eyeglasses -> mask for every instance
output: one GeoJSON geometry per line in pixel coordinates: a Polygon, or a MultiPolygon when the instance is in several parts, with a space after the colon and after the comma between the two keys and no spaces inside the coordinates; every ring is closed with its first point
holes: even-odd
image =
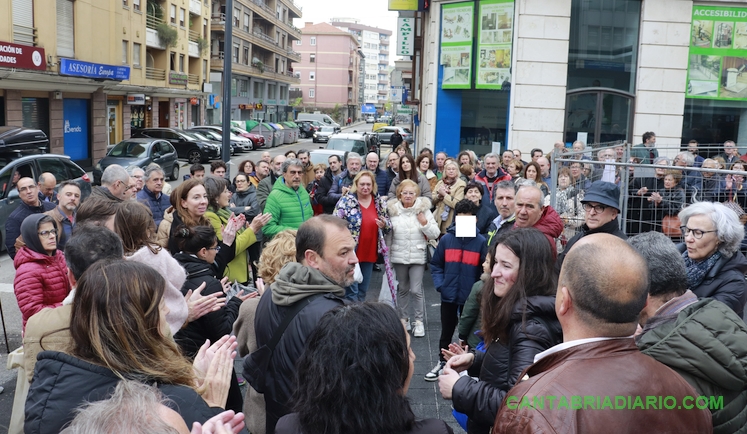
{"type": "Polygon", "coordinates": [[[584,203],[583,206],[584,210],[587,212],[591,211],[592,209],[596,212],[594,213],[600,214],[604,212],[608,207],[609,206],[599,204],[595,205],[591,205],[590,203],[584,203]]]}
{"type": "Polygon", "coordinates": [[[718,231],[716,230],[706,231],[698,229],[692,229],[685,226],[680,227],[683,237],[685,237],[690,233],[692,234],[695,239],[700,239],[707,233],[714,233],[718,231]]]}
{"type": "Polygon", "coordinates": [[[219,245],[217,245],[217,246],[209,248],[206,249],[209,250],[216,250],[214,251],[219,252],[221,250],[221,246],[219,245]]]}
{"type": "Polygon", "coordinates": [[[57,234],[57,230],[53,229],[51,230],[46,230],[38,232],[38,235],[41,237],[48,237],[51,235],[56,236],[57,234]]]}

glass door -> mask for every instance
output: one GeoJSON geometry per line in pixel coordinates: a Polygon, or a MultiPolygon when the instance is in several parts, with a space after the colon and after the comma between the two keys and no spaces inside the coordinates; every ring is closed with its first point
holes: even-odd
{"type": "Polygon", "coordinates": [[[108,130],[108,145],[113,145],[117,143],[117,106],[107,106],[108,130]]]}
{"type": "Polygon", "coordinates": [[[586,88],[568,92],[567,97],[564,138],[565,142],[583,141],[588,145],[598,143],[605,143],[619,141],[630,141],[632,137],[633,104],[634,96],[625,92],[607,88],[586,88]]]}

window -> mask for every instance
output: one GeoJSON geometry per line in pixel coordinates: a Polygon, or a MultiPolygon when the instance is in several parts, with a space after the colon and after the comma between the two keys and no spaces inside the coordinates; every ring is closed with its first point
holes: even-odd
{"type": "Polygon", "coordinates": [[[233,46],[233,62],[235,63],[239,63],[239,54],[240,46],[238,43],[234,43],[233,46]]]}
{"type": "Polygon", "coordinates": [[[255,82],[254,85],[254,91],[253,98],[258,99],[263,99],[264,97],[264,83],[262,82],[255,82]]]}
{"type": "Polygon", "coordinates": [[[310,54],[310,63],[315,63],[315,54],[310,54]]]}
{"type": "Polygon", "coordinates": [[[309,75],[309,79],[310,81],[314,81],[315,79],[315,72],[310,72],[309,75]]]}
{"type": "Polygon", "coordinates": [[[249,47],[245,45],[243,47],[242,64],[247,65],[249,65],[249,47]]]}
{"type": "Polygon", "coordinates": [[[302,41],[299,39],[295,41],[295,44],[299,46],[302,45],[302,41]]]}
{"type": "Polygon", "coordinates": [[[175,52],[171,52],[170,55],[170,70],[172,71],[176,71],[176,54],[175,52]]]}
{"type": "Polygon", "coordinates": [[[242,97],[248,97],[248,80],[239,80],[239,96],[242,97]]]}
{"type": "Polygon", "coordinates": [[[140,11],[141,9],[141,0],[133,0],[133,9],[136,11],[140,11]]]}
{"type": "Polygon", "coordinates": [[[237,28],[241,27],[240,26],[240,22],[241,10],[237,8],[234,8],[233,19],[233,26],[237,28]]]}
{"type": "Polygon", "coordinates": [[[137,43],[133,43],[133,66],[138,67],[142,66],[141,65],[141,44],[137,43]]]}
{"type": "Polygon", "coordinates": [[[233,97],[237,96],[237,79],[233,78],[231,80],[231,94],[233,97]]]}
{"type": "Polygon", "coordinates": [[[207,40],[209,40],[208,36],[208,21],[207,19],[203,19],[203,38],[207,40]]]}
{"type": "Polygon", "coordinates": [[[184,54],[180,54],[179,57],[179,72],[185,72],[185,67],[184,69],[185,63],[185,56],[184,54]]]}
{"type": "Polygon", "coordinates": [[[122,0],[123,6],[124,7],[126,8],[128,5],[128,0],[122,0]]]}
{"type": "Polygon", "coordinates": [[[250,20],[250,15],[247,13],[245,13],[244,16],[243,30],[246,32],[250,32],[250,24],[249,26],[250,20]]]}
{"type": "Polygon", "coordinates": [[[180,8],[179,11],[179,23],[180,27],[185,27],[185,10],[184,8],[180,8]]]}
{"type": "Polygon", "coordinates": [[[128,64],[129,60],[128,53],[128,41],[123,40],[122,43],[122,63],[124,64],[128,64]]]}
{"type": "Polygon", "coordinates": [[[315,89],[309,89],[309,90],[308,94],[309,98],[315,98],[315,89]]]}
{"type": "Polygon", "coordinates": [[[316,44],[316,37],[310,37],[310,44],[311,46],[315,46],[316,44]]]}
{"type": "Polygon", "coordinates": [[[57,55],[63,57],[75,57],[74,44],[74,25],[73,2],[69,0],[56,0],[57,12],[57,55]]]}
{"type": "Polygon", "coordinates": [[[170,5],[170,20],[171,24],[176,24],[176,5],[172,5],[174,4],[170,5]]]}

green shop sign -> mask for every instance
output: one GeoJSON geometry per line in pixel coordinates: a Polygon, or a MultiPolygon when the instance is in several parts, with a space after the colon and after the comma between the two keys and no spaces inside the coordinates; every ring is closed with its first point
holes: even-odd
{"type": "Polygon", "coordinates": [[[512,49],[514,8],[514,0],[485,0],[480,3],[480,9],[478,25],[478,55],[477,78],[475,88],[480,89],[493,89],[500,90],[504,82],[510,82],[510,72],[512,49]]]}
{"type": "Polygon", "coordinates": [[[747,9],[742,8],[694,5],[690,41],[686,98],[693,98],[719,100],[747,100],[747,9]]]}

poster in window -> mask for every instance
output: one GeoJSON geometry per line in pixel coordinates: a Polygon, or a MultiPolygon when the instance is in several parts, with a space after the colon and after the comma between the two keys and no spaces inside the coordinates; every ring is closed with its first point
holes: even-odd
{"type": "Polygon", "coordinates": [[[480,9],[478,25],[478,50],[476,88],[501,90],[504,84],[510,82],[510,73],[512,50],[514,5],[514,0],[488,0],[480,3],[480,9]]]}
{"type": "Polygon", "coordinates": [[[443,77],[441,89],[470,89],[472,78],[472,55],[474,20],[474,2],[461,2],[442,6],[441,23],[441,54],[440,63],[443,68],[443,77]]]}

